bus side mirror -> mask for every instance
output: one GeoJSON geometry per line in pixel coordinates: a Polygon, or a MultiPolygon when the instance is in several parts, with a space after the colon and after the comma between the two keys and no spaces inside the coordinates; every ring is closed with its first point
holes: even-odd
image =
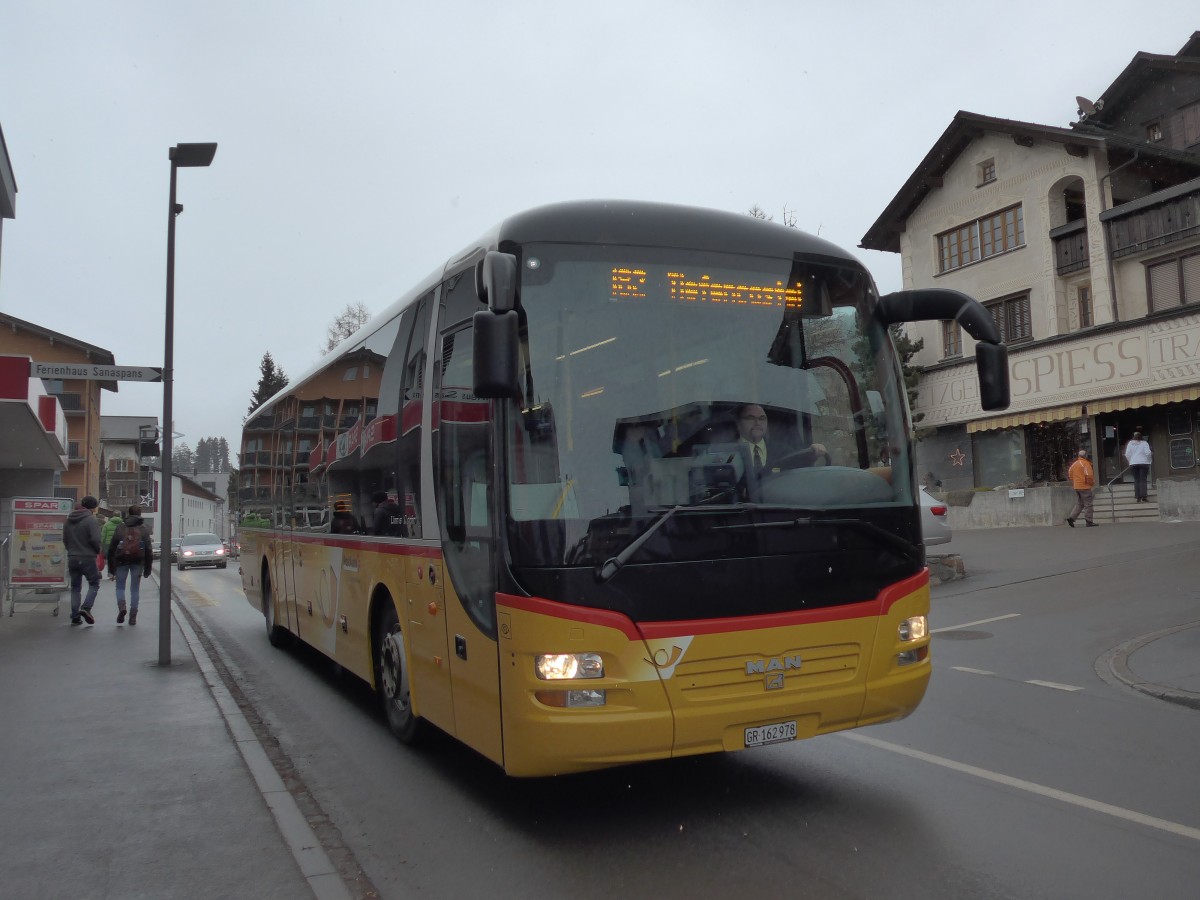
{"type": "Polygon", "coordinates": [[[914,321],[941,320],[956,320],[976,342],[976,360],[982,410],[1006,409],[1010,402],[1009,374],[1006,348],[1000,340],[1000,334],[988,310],[970,296],[957,291],[945,289],[916,289],[891,293],[880,298],[876,310],[876,316],[884,325],[914,321]]]}
{"type": "Polygon", "coordinates": [[[482,310],[473,314],[473,381],[472,392],[479,399],[520,397],[519,357],[518,350],[519,316],[514,309],[499,313],[488,310],[482,310]]]}
{"type": "Polygon", "coordinates": [[[1006,409],[1010,403],[1010,391],[1007,348],[1002,344],[980,342],[976,344],[976,362],[980,391],[981,408],[986,411],[1006,409]]]}

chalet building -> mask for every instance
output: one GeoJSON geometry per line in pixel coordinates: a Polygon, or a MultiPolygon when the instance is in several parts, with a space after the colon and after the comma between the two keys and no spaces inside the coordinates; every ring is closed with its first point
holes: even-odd
{"type": "Polygon", "coordinates": [[[1142,432],[1155,450],[1152,477],[1157,481],[1197,477],[1195,442],[1200,426],[1200,31],[1175,55],[1139,53],[1094,103],[1079,97],[1079,120],[1064,128],[959,112],[861,241],[862,248],[900,253],[904,288],[950,288],[971,295],[988,307],[1009,350],[1012,405],[999,415],[982,413],[973,363],[973,341],[955,321],[917,323],[908,332],[925,343],[913,361],[922,370],[914,412],[925,435],[917,445],[918,476],[949,489],[1062,482],[1078,447],[1091,449],[1101,481],[1124,481],[1121,451],[1135,429],[1142,432]]]}
{"type": "MultiPolygon", "coordinates": [[[[375,458],[388,453],[386,445],[396,441],[396,415],[382,416],[379,401],[385,358],[376,348],[360,347],[320,368],[311,378],[301,378],[282,400],[245,423],[238,470],[239,502],[242,515],[256,521],[272,508],[272,499],[285,495],[294,514],[290,526],[329,529],[332,523],[346,531],[365,531],[370,520],[369,491],[363,490],[365,471],[373,471],[375,458]]],[[[406,493],[402,499],[408,516],[416,506],[413,496],[406,493]]],[[[415,429],[406,443],[420,446],[415,429]]]]}

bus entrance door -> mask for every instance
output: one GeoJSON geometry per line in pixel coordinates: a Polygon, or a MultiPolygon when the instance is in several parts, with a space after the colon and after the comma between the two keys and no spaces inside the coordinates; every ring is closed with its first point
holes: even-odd
{"type": "Polygon", "coordinates": [[[443,586],[444,571],[440,560],[423,557],[409,557],[406,565],[407,627],[412,657],[409,662],[413,703],[417,714],[452,735],[456,735],[453,694],[448,647],[445,594],[443,586]]]}
{"type": "Polygon", "coordinates": [[[278,583],[281,589],[279,599],[279,611],[281,624],[286,624],[289,631],[298,636],[300,635],[299,622],[296,606],[296,588],[293,567],[294,546],[289,538],[275,540],[276,558],[276,571],[278,575],[278,583]]]}

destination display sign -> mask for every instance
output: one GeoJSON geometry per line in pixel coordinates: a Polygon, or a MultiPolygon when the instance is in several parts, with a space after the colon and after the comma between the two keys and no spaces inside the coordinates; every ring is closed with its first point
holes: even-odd
{"type": "Polygon", "coordinates": [[[111,365],[103,364],[48,362],[31,361],[30,376],[46,379],[111,380],[116,381],[159,382],[163,379],[161,367],[111,365]]]}
{"type": "Polygon", "coordinates": [[[770,282],[764,281],[729,280],[706,273],[695,274],[673,271],[665,272],[665,284],[653,285],[654,278],[647,269],[630,266],[616,266],[611,269],[611,290],[613,299],[645,299],[653,292],[662,294],[677,302],[738,306],[743,305],[776,308],[788,307],[798,309],[803,307],[803,285],[799,282],[789,285],[779,278],[770,282]]]}

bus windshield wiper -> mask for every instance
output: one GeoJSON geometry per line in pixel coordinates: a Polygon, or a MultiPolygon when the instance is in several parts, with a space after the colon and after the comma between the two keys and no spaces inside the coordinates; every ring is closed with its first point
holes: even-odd
{"type": "MultiPolygon", "coordinates": [[[[639,535],[614,556],[609,559],[596,569],[595,578],[598,583],[605,583],[612,579],[649,539],[671,518],[679,511],[702,508],[706,511],[743,511],[747,506],[743,504],[725,504],[706,506],[701,504],[688,506],[677,505],[664,511],[639,535]]],[[[722,495],[717,495],[714,499],[719,499],[722,495]]]]}
{"type": "Polygon", "coordinates": [[[869,533],[913,560],[920,560],[920,551],[918,546],[870,521],[856,518],[818,518],[810,516],[802,516],[783,520],[763,522],[755,522],[712,526],[712,530],[758,529],[836,526],[847,526],[869,533]]]}

